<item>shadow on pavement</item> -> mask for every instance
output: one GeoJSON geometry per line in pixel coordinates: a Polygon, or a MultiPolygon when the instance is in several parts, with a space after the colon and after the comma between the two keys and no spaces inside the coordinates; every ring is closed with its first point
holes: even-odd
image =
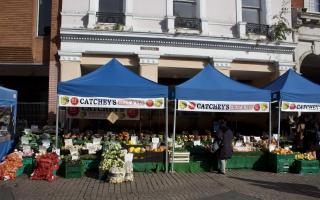
{"type": "Polygon", "coordinates": [[[226,192],[221,194],[215,195],[211,197],[200,198],[199,200],[258,200],[257,198],[242,194],[235,191],[228,191],[230,192],[226,192]]]}
{"type": "Polygon", "coordinates": [[[277,191],[289,193],[302,195],[311,197],[320,198],[320,190],[316,187],[311,185],[303,184],[292,183],[280,182],[274,182],[266,181],[254,180],[250,179],[242,178],[237,177],[229,176],[229,178],[236,179],[243,181],[249,182],[251,185],[258,186],[264,188],[275,190],[277,191]]]}

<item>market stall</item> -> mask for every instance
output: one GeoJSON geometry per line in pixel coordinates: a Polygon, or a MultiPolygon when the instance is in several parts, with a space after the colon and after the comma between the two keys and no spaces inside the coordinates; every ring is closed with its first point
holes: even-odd
{"type": "MultiPolygon", "coordinates": [[[[124,148],[129,152],[134,153],[133,161],[138,160],[143,161],[150,153],[155,152],[165,156],[161,161],[161,166],[168,172],[167,144],[168,132],[168,87],[160,85],[135,74],[119,63],[116,59],[112,59],[110,62],[91,73],[69,81],[59,83],[58,88],[58,95],[59,103],[57,109],[57,113],[59,113],[59,108],[90,108],[113,109],[117,108],[124,109],[153,109],[161,110],[165,109],[165,132],[162,137],[148,138],[154,144],[158,144],[162,138],[166,147],[157,146],[152,148],[152,152],[146,152],[149,150],[142,143],[138,143],[143,137],[141,133],[135,135],[131,134],[127,131],[123,131],[120,133],[109,132],[103,135],[99,134],[94,134],[93,142],[85,144],[87,148],[86,150],[90,152],[93,148],[97,147],[95,143],[102,143],[105,139],[109,141],[115,138],[122,143],[124,148]]],[[[109,121],[116,122],[121,116],[115,110],[104,115],[109,121]]],[[[65,142],[68,141],[69,145],[74,145],[67,139],[72,138],[77,139],[77,136],[67,135],[65,142]]],[[[56,137],[58,137],[58,130],[59,114],[57,114],[56,125],[56,137]]],[[[88,139],[87,132],[82,138],[88,139]]],[[[144,163],[146,164],[155,165],[151,163],[144,163]]],[[[140,168],[137,165],[133,167],[140,168]]]]}
{"type": "MultiPolygon", "coordinates": [[[[294,70],[290,69],[277,79],[272,82],[264,87],[262,88],[272,91],[272,100],[278,103],[278,137],[279,135],[278,146],[279,146],[281,134],[281,128],[280,124],[281,120],[281,112],[294,113],[303,113],[301,112],[311,113],[320,112],[320,86],[308,80],[297,73],[294,70]]],[[[307,170],[301,168],[301,160],[307,160],[304,162],[309,162],[314,164],[315,162],[319,163],[319,161],[311,161],[317,158],[313,156],[308,154],[300,156],[299,153],[296,157],[297,161],[294,161],[294,156],[292,151],[287,157],[281,156],[288,161],[286,161],[287,168],[294,165],[292,163],[298,162],[301,170],[293,170],[296,171],[307,170]],[[288,157],[291,157],[290,160],[288,157]]],[[[316,171],[319,171],[319,164],[316,164],[317,168],[316,171]]],[[[277,154],[282,154],[280,148],[280,153],[277,154]]]]}
{"type": "MultiPolygon", "coordinates": [[[[210,132],[207,136],[203,137],[196,136],[196,140],[193,135],[189,136],[183,135],[182,138],[176,138],[176,111],[187,112],[224,112],[247,113],[268,113],[270,106],[270,91],[258,89],[235,81],[224,75],[210,65],[207,65],[204,69],[191,79],[175,87],[175,105],[174,114],[173,141],[173,145],[171,157],[171,170],[179,170],[179,168],[196,168],[198,167],[207,168],[214,159],[210,157],[210,154],[195,154],[192,157],[192,150],[185,152],[181,152],[181,146],[192,141],[193,150],[200,149],[201,153],[201,146],[205,146],[210,136],[210,132]],[[211,158],[205,161],[204,160],[205,158],[211,158]]],[[[202,170],[194,170],[198,172],[202,170]]],[[[271,125],[269,123],[269,130],[271,125]]]]}
{"type": "Polygon", "coordinates": [[[3,87],[0,87],[0,161],[2,161],[3,157],[7,155],[9,151],[13,148],[13,144],[14,142],[13,138],[15,134],[17,106],[17,91],[8,89],[3,87]]]}
{"type": "Polygon", "coordinates": [[[295,72],[294,70],[290,69],[280,77],[264,87],[262,88],[272,91],[272,100],[278,101],[279,105],[278,109],[279,115],[278,133],[280,136],[280,126],[281,112],[320,112],[320,86],[306,79],[300,75],[295,72]]]}

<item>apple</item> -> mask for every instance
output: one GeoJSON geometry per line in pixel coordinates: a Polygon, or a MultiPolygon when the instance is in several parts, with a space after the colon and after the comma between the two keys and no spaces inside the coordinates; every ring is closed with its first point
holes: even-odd
{"type": "Polygon", "coordinates": [[[147,99],[146,104],[148,107],[152,107],[154,103],[153,100],[148,100],[147,99]]]}
{"type": "Polygon", "coordinates": [[[290,107],[288,107],[292,110],[293,110],[297,107],[296,106],[295,104],[290,104],[290,107]]]}
{"type": "Polygon", "coordinates": [[[71,99],[71,103],[72,105],[76,105],[80,102],[79,101],[77,97],[72,97],[71,99]]]}
{"type": "Polygon", "coordinates": [[[196,104],[194,102],[190,102],[188,106],[189,109],[193,110],[195,108],[196,104]]]}
{"type": "Polygon", "coordinates": [[[255,104],[254,106],[254,110],[257,111],[261,110],[260,109],[260,104],[255,104]]]}

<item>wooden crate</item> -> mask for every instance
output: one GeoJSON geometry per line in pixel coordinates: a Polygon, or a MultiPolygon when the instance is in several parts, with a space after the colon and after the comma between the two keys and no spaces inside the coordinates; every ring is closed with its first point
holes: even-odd
{"type": "Polygon", "coordinates": [[[172,156],[172,152],[170,152],[170,162],[171,164],[173,160],[175,164],[176,163],[189,163],[190,159],[190,152],[176,152],[174,153],[174,157],[172,156]]]}

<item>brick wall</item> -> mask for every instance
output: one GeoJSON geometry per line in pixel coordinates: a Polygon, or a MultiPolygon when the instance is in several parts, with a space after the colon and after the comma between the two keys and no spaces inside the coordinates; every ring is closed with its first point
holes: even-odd
{"type": "Polygon", "coordinates": [[[36,33],[37,5],[37,0],[11,0],[7,1],[0,1],[0,9],[1,7],[0,18],[0,63],[7,63],[48,64],[49,56],[49,37],[38,37],[36,33]]]}
{"type": "Polygon", "coordinates": [[[52,4],[51,25],[51,33],[50,54],[49,76],[48,101],[48,111],[49,115],[48,116],[48,120],[49,124],[53,123],[55,119],[56,107],[57,89],[57,85],[59,81],[59,59],[57,55],[57,52],[60,47],[60,36],[59,32],[61,19],[60,21],[60,13],[62,4],[62,0],[52,0],[52,4]]]}
{"type": "Polygon", "coordinates": [[[304,0],[292,0],[292,7],[295,8],[304,8],[304,0]]]}

